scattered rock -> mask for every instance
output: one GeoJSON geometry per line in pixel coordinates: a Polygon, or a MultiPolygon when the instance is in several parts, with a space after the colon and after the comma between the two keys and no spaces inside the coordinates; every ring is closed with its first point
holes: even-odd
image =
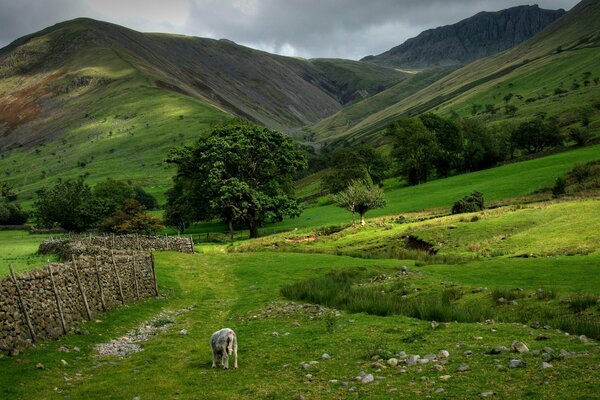
{"type": "Polygon", "coordinates": [[[491,397],[496,395],[496,393],[491,391],[488,391],[480,393],[480,396],[483,397],[491,397]]]}
{"type": "Polygon", "coordinates": [[[73,346],[73,351],[78,352],[82,351],[81,350],[79,347],[75,346],[74,348],[73,346]]]}
{"type": "Polygon", "coordinates": [[[445,370],[445,368],[444,366],[439,364],[436,364],[432,366],[432,371],[439,372],[441,372],[445,370]]]}
{"type": "Polygon", "coordinates": [[[371,374],[367,374],[363,377],[362,382],[363,384],[367,384],[373,382],[374,380],[374,376],[371,374]]]}
{"type": "Polygon", "coordinates": [[[279,333],[277,332],[272,332],[271,336],[274,337],[278,337],[279,335],[279,333]]]}
{"type": "Polygon", "coordinates": [[[71,351],[65,346],[60,346],[58,349],[59,352],[68,353],[71,351]]]}
{"type": "Polygon", "coordinates": [[[541,326],[540,322],[536,321],[535,321],[530,324],[530,325],[531,328],[535,329],[539,329],[541,326]]]}
{"type": "Polygon", "coordinates": [[[451,375],[443,375],[439,377],[440,380],[445,382],[449,380],[451,377],[451,375]]]}
{"type": "Polygon", "coordinates": [[[401,271],[404,272],[408,272],[409,270],[410,269],[406,266],[405,265],[401,266],[401,271]]]}
{"type": "Polygon", "coordinates": [[[456,371],[459,372],[465,372],[469,370],[470,369],[468,365],[464,363],[463,363],[458,367],[457,367],[456,371]]]}
{"type": "Polygon", "coordinates": [[[420,358],[420,356],[418,355],[408,355],[405,361],[405,363],[409,365],[413,365],[417,363],[420,358]]]}
{"type": "Polygon", "coordinates": [[[506,367],[502,365],[496,365],[495,367],[497,371],[506,371],[506,367]]]}
{"type": "Polygon", "coordinates": [[[301,326],[300,323],[295,321],[295,323],[294,321],[291,325],[294,327],[299,327],[301,326]]]}
{"type": "Polygon", "coordinates": [[[68,362],[63,359],[60,360],[60,361],[63,366],[67,366],[69,365],[68,362]]]}
{"type": "Polygon", "coordinates": [[[504,304],[508,301],[505,298],[501,297],[497,299],[496,302],[498,304],[504,304]]]}
{"type": "Polygon", "coordinates": [[[327,353],[323,353],[321,357],[323,361],[324,360],[327,361],[331,359],[330,355],[327,353]]]}
{"type": "Polygon", "coordinates": [[[523,368],[526,366],[526,362],[522,360],[518,359],[514,359],[509,361],[509,368],[523,368]]]}
{"type": "Polygon", "coordinates": [[[311,378],[312,380],[313,375],[311,374],[306,374],[305,377],[306,378],[310,380],[311,378]]]}
{"type": "Polygon", "coordinates": [[[583,343],[588,343],[589,341],[589,340],[586,335],[583,335],[579,336],[579,341],[583,343]]]}
{"type": "Polygon", "coordinates": [[[302,394],[298,394],[295,398],[295,400],[305,400],[305,398],[302,394]]]}
{"type": "Polygon", "coordinates": [[[550,353],[542,353],[542,360],[548,362],[554,359],[553,355],[550,353]]]}
{"type": "Polygon", "coordinates": [[[507,347],[503,346],[495,346],[489,353],[494,355],[506,353],[510,351],[507,347]]]}
{"type": "Polygon", "coordinates": [[[337,384],[338,382],[338,380],[336,379],[332,379],[328,381],[330,382],[328,383],[337,384]]]}
{"type": "Polygon", "coordinates": [[[435,330],[439,325],[436,321],[431,321],[431,328],[435,330]]]}
{"type": "Polygon", "coordinates": [[[470,356],[474,353],[473,352],[472,350],[468,350],[464,352],[464,355],[466,356],[470,356]]]}
{"type": "Polygon", "coordinates": [[[516,341],[513,341],[512,346],[513,351],[520,354],[525,354],[529,352],[529,348],[522,342],[518,341],[514,340],[516,341]]]}
{"type": "Polygon", "coordinates": [[[540,366],[541,369],[544,369],[553,368],[553,365],[547,362],[542,362],[540,366]]]}
{"type": "Polygon", "coordinates": [[[447,350],[440,350],[437,355],[438,358],[443,359],[447,358],[451,355],[450,354],[447,350]]]}
{"type": "Polygon", "coordinates": [[[396,367],[398,364],[398,359],[396,358],[391,358],[387,360],[387,365],[389,365],[391,367],[396,367]]]}
{"type": "Polygon", "coordinates": [[[38,369],[43,369],[46,367],[41,363],[37,363],[35,368],[38,369]]]}
{"type": "Polygon", "coordinates": [[[183,329],[179,331],[179,335],[184,336],[188,334],[188,331],[185,329],[183,329]]]}
{"type": "Polygon", "coordinates": [[[545,333],[542,333],[538,335],[535,340],[540,341],[544,340],[548,340],[552,338],[551,337],[549,334],[545,333]]]}
{"type": "Polygon", "coordinates": [[[442,393],[446,390],[443,388],[438,388],[433,392],[440,394],[438,393],[442,393]]]}
{"type": "Polygon", "coordinates": [[[511,300],[506,302],[508,303],[506,304],[511,305],[518,305],[518,302],[515,300],[511,300]]]}
{"type": "Polygon", "coordinates": [[[428,354],[423,357],[423,358],[433,362],[437,361],[437,356],[434,354],[428,354]]]}
{"type": "Polygon", "coordinates": [[[384,368],[383,364],[380,363],[380,362],[376,362],[372,364],[372,368],[378,370],[382,370],[380,369],[384,368]]]}
{"type": "Polygon", "coordinates": [[[419,359],[418,362],[420,364],[426,364],[430,362],[430,360],[426,358],[421,358],[423,359],[419,359]]]}

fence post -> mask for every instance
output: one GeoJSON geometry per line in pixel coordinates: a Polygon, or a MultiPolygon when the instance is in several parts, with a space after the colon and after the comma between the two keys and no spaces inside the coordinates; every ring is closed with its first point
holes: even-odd
{"type": "Polygon", "coordinates": [[[51,281],[54,294],[57,305],[57,307],[59,314],[64,335],[65,334],[67,334],[67,329],[65,321],[63,312],[59,293],[58,293],[54,278],[51,267],[48,263],[47,267],[51,281]]]}
{"type": "Polygon", "coordinates": [[[169,235],[165,234],[165,242],[166,250],[169,250],[169,245],[168,236],[169,235]]]}
{"type": "Polygon", "coordinates": [[[158,289],[156,273],[155,268],[155,264],[154,253],[151,252],[150,254],[151,258],[151,265],[154,281],[154,285],[156,296],[158,297],[159,294],[158,289]]]}
{"type": "Polygon", "coordinates": [[[134,285],[136,293],[136,299],[138,299],[138,301],[140,297],[139,290],[137,277],[136,264],[135,253],[132,249],[133,274],[133,277],[134,285]]]}
{"type": "Polygon", "coordinates": [[[191,250],[191,253],[195,253],[194,244],[192,235],[190,235],[189,238],[189,242],[191,250]]]}
{"type": "Polygon", "coordinates": [[[94,256],[94,261],[95,269],[99,291],[101,303],[102,307],[104,311],[107,309],[103,292],[103,288],[102,286],[100,272],[98,264],[98,260],[96,256],[94,256]]]}
{"type": "Polygon", "coordinates": [[[114,256],[114,251],[111,250],[111,257],[114,271],[117,281],[120,295],[122,304],[125,304],[125,300],[124,297],[120,278],[118,273],[116,264],[114,256]]]}
{"type": "Polygon", "coordinates": [[[81,282],[80,276],[78,270],[77,263],[76,263],[74,255],[72,255],[72,263],[76,278],[77,283],[83,300],[88,320],[92,319],[91,313],[85,292],[85,291],[81,282]]]}
{"type": "Polygon", "coordinates": [[[21,294],[20,288],[18,284],[16,276],[13,269],[12,264],[10,264],[9,267],[10,273],[17,292],[18,297],[21,308],[26,320],[26,323],[28,327],[32,342],[35,342],[36,336],[24,301],[21,294]]]}

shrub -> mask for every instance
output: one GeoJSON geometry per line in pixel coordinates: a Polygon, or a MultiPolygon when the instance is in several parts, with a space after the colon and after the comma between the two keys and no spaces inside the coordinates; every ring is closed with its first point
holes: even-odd
{"type": "Polygon", "coordinates": [[[552,194],[555,196],[559,196],[565,194],[566,190],[566,179],[562,177],[558,177],[555,181],[554,185],[552,188],[552,194]]]}
{"type": "Polygon", "coordinates": [[[142,205],[135,200],[129,199],[124,202],[123,207],[105,220],[102,225],[103,230],[110,232],[121,234],[136,234],[153,235],[163,228],[160,219],[145,212],[142,205]]]}
{"type": "Polygon", "coordinates": [[[473,212],[480,211],[485,208],[484,203],[484,198],[482,193],[475,191],[469,195],[464,197],[453,204],[451,212],[454,214],[473,212]]]}
{"type": "Polygon", "coordinates": [[[571,299],[569,304],[569,308],[575,313],[579,313],[597,304],[598,304],[598,299],[596,296],[588,294],[580,294],[580,295],[571,299]]]}
{"type": "Polygon", "coordinates": [[[9,203],[4,201],[0,201],[0,225],[21,225],[26,223],[28,216],[27,212],[23,211],[18,204],[14,203],[9,203]]]}
{"type": "Polygon", "coordinates": [[[524,293],[521,291],[516,289],[502,288],[494,288],[491,293],[492,298],[496,301],[501,298],[503,298],[508,301],[513,300],[519,299],[524,297],[524,293]]]}

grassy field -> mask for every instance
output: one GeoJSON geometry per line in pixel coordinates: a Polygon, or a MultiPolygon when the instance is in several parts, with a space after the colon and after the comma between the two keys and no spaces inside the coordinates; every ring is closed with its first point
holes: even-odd
{"type": "Polygon", "coordinates": [[[49,259],[54,262],[57,258],[51,255],[36,255],[39,244],[50,235],[32,235],[25,231],[0,231],[0,278],[9,274],[9,265],[12,264],[16,273],[21,272],[33,268],[39,267],[49,259]]]}

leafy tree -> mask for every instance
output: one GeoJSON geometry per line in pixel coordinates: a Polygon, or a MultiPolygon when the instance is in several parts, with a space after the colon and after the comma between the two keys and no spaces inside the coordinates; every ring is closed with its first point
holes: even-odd
{"type": "Polygon", "coordinates": [[[13,188],[8,183],[2,182],[4,183],[0,183],[0,197],[4,198],[8,201],[14,201],[17,199],[17,195],[13,192],[13,188]]]}
{"type": "Polygon", "coordinates": [[[515,147],[523,150],[530,154],[540,152],[546,148],[560,145],[563,139],[556,121],[552,119],[546,120],[535,119],[521,123],[512,133],[511,139],[515,147]]]}
{"type": "Polygon", "coordinates": [[[393,147],[392,154],[400,166],[400,172],[405,176],[410,184],[419,184],[427,181],[433,172],[439,149],[435,134],[426,128],[422,121],[418,118],[411,118],[398,120],[388,127],[387,135],[391,137],[393,141],[393,147]]]}
{"type": "Polygon", "coordinates": [[[184,190],[183,186],[187,183],[186,180],[178,178],[174,178],[175,184],[172,188],[168,190],[166,194],[167,200],[167,204],[164,215],[164,221],[166,225],[176,228],[181,233],[185,231],[194,221],[204,219],[195,217],[194,212],[195,208],[190,204],[189,199],[193,193],[191,190],[185,192],[189,195],[184,196],[184,190]]]}
{"type": "Polygon", "coordinates": [[[119,234],[134,234],[153,235],[163,228],[160,219],[145,212],[143,205],[133,199],[126,199],[123,204],[120,210],[116,211],[114,214],[103,221],[102,226],[103,230],[119,234]]]}
{"type": "Polygon", "coordinates": [[[464,172],[473,171],[494,166],[499,161],[505,158],[509,150],[508,142],[500,132],[495,132],[486,126],[480,119],[471,118],[459,120],[459,127],[462,133],[464,141],[464,145],[462,154],[460,158],[462,164],[459,169],[464,172]]]}
{"type": "Polygon", "coordinates": [[[459,127],[454,121],[443,118],[432,113],[428,113],[420,116],[419,118],[427,129],[435,134],[436,141],[439,145],[438,151],[434,160],[434,164],[437,174],[441,176],[448,176],[453,169],[459,169],[464,143],[463,135],[459,127]]]}
{"type": "Polygon", "coordinates": [[[570,127],[568,133],[568,138],[576,142],[577,146],[583,146],[593,137],[589,129],[583,129],[579,127],[570,127]]]}
{"type": "Polygon", "coordinates": [[[386,201],[383,190],[369,181],[355,180],[344,190],[334,196],[334,201],[338,206],[346,209],[352,213],[353,221],[353,226],[355,223],[354,214],[359,213],[361,225],[365,225],[364,215],[370,210],[385,207],[386,201]]]}
{"type": "Polygon", "coordinates": [[[134,199],[136,195],[134,190],[129,183],[108,178],[108,179],[95,185],[93,189],[93,195],[98,201],[102,202],[108,211],[105,216],[109,215],[120,209],[126,199],[134,199]]]}
{"type": "Polygon", "coordinates": [[[331,164],[333,171],[322,178],[322,187],[326,190],[332,193],[337,193],[344,189],[354,180],[369,179],[376,184],[380,184],[386,176],[390,168],[390,162],[382,153],[367,145],[362,145],[354,147],[348,147],[336,149],[333,153],[331,159],[331,164]]]}
{"type": "Polygon", "coordinates": [[[218,128],[212,131],[207,138],[202,138],[194,147],[185,147],[172,154],[168,161],[176,165],[178,170],[177,174],[174,178],[176,190],[167,205],[167,213],[172,215],[181,214],[181,204],[187,205],[195,221],[219,218],[225,221],[232,230],[233,223],[240,223],[248,228],[253,238],[258,236],[258,228],[268,221],[280,221],[286,216],[294,217],[300,214],[299,204],[292,196],[294,176],[306,167],[306,158],[296,147],[292,139],[282,133],[254,125],[243,124],[218,128]]]}
{"type": "Polygon", "coordinates": [[[37,221],[40,226],[49,227],[59,226],[69,231],[80,232],[96,225],[99,221],[107,212],[105,205],[95,199],[90,188],[83,180],[83,177],[76,180],[58,181],[53,187],[44,187],[37,192],[37,197],[34,201],[34,215],[37,221]]]}
{"type": "Polygon", "coordinates": [[[27,212],[23,211],[18,204],[9,202],[5,200],[0,200],[0,225],[21,225],[27,222],[28,215],[27,212]]]}
{"type": "Polygon", "coordinates": [[[154,210],[158,209],[158,201],[154,196],[147,192],[141,187],[134,188],[134,199],[144,206],[145,210],[154,210]]]}

